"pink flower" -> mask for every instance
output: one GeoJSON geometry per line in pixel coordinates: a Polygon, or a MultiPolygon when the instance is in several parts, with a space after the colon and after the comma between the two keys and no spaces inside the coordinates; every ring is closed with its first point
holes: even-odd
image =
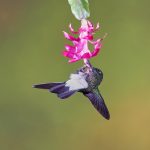
{"type": "Polygon", "coordinates": [[[70,58],[69,62],[75,62],[81,59],[85,60],[83,61],[85,62],[92,57],[96,56],[99,52],[101,48],[102,44],[101,43],[101,39],[93,40],[93,34],[99,29],[99,25],[98,23],[96,27],[95,30],[93,25],[90,21],[84,20],[81,21],[81,26],[77,32],[75,32],[70,23],[69,27],[72,34],[78,34],[78,38],[76,38],[73,36],[72,36],[65,32],[64,33],[65,38],[71,41],[72,41],[73,45],[66,45],[65,48],[66,49],[63,53],[64,56],[70,58]],[[89,43],[93,45],[94,46],[94,50],[91,52],[88,47],[88,45],[89,43]]]}

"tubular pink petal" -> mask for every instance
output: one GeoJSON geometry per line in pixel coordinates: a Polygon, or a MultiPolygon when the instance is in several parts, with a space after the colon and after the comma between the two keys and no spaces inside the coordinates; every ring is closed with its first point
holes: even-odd
{"type": "Polygon", "coordinates": [[[78,45],[79,41],[72,41],[75,46],[78,45]]]}
{"type": "Polygon", "coordinates": [[[99,48],[95,49],[92,53],[92,57],[96,56],[99,52],[101,50],[99,48]]]}
{"type": "Polygon", "coordinates": [[[85,41],[81,41],[77,46],[76,44],[76,52],[79,53],[83,50],[85,45],[85,41]]]}
{"type": "Polygon", "coordinates": [[[93,35],[89,35],[84,38],[84,39],[91,40],[89,41],[93,40],[93,35]]]}
{"type": "Polygon", "coordinates": [[[95,30],[95,31],[99,29],[100,27],[99,23],[97,23],[95,30]]]}
{"type": "Polygon", "coordinates": [[[93,24],[89,21],[87,22],[89,27],[94,27],[93,24]]]}
{"type": "Polygon", "coordinates": [[[76,49],[75,46],[67,45],[65,47],[67,51],[70,51],[75,52],[76,49]]]}
{"type": "Polygon", "coordinates": [[[68,53],[67,51],[63,51],[63,56],[67,57],[68,53]]]}
{"type": "Polygon", "coordinates": [[[74,58],[74,54],[70,52],[67,54],[67,57],[72,58],[74,58]]]}
{"type": "Polygon", "coordinates": [[[87,29],[81,27],[79,30],[79,33],[86,32],[87,32],[87,29]]]}
{"type": "Polygon", "coordinates": [[[71,63],[81,60],[79,59],[71,59],[70,58],[69,63],[71,63]]]}
{"type": "Polygon", "coordinates": [[[65,38],[71,41],[77,41],[80,40],[70,35],[66,32],[64,30],[64,34],[65,38]]]}
{"type": "Polygon", "coordinates": [[[91,58],[92,55],[89,53],[84,53],[82,56],[83,59],[87,59],[91,58]]]}
{"type": "Polygon", "coordinates": [[[78,34],[79,32],[78,31],[74,31],[74,30],[71,24],[69,24],[69,28],[72,33],[74,34],[78,34]]]}
{"type": "Polygon", "coordinates": [[[96,41],[88,41],[93,45],[97,45],[95,44],[100,43],[101,39],[97,39],[96,41]]]}
{"type": "Polygon", "coordinates": [[[92,53],[92,57],[96,56],[100,51],[100,50],[102,46],[102,44],[101,43],[97,43],[95,46],[95,48],[93,52],[92,53]]]}
{"type": "Polygon", "coordinates": [[[63,51],[63,55],[66,57],[70,58],[74,58],[74,54],[72,53],[67,51],[63,51]]]}
{"type": "Polygon", "coordinates": [[[94,32],[94,28],[93,24],[89,21],[88,22],[88,30],[87,31],[91,33],[94,32]]]}

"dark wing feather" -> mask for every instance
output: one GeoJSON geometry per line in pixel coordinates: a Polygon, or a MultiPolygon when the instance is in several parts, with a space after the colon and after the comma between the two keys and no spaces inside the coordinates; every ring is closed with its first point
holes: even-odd
{"type": "Polygon", "coordinates": [[[93,105],[101,115],[105,118],[109,120],[110,119],[110,115],[106,105],[102,97],[98,91],[98,93],[96,92],[91,92],[83,95],[85,95],[85,96],[89,98],[89,99],[93,105]]]}
{"type": "Polygon", "coordinates": [[[68,98],[69,97],[78,91],[65,91],[67,92],[63,92],[57,95],[59,98],[64,99],[68,98]]]}
{"type": "Polygon", "coordinates": [[[71,91],[68,89],[70,88],[64,85],[67,83],[63,82],[58,82],[54,83],[49,83],[39,84],[32,86],[35,88],[43,89],[47,89],[51,92],[57,94],[58,97],[62,99],[65,99],[69,97],[75,93],[76,91],[77,93],[77,90],[73,90],[71,91]]]}
{"type": "Polygon", "coordinates": [[[45,89],[49,89],[53,88],[57,86],[61,86],[65,83],[63,82],[56,82],[52,83],[45,83],[41,84],[33,85],[33,88],[45,89]]]}

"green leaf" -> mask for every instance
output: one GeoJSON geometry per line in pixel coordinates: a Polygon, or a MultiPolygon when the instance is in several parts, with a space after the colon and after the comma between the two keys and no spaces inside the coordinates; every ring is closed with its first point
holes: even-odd
{"type": "Polygon", "coordinates": [[[90,16],[89,5],[88,0],[68,0],[69,3],[71,7],[71,10],[75,17],[79,20],[85,19],[89,17],[90,16]]]}

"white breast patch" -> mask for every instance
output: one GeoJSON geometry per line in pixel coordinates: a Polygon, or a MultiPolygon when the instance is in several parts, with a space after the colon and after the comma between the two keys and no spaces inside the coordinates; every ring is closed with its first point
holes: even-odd
{"type": "Polygon", "coordinates": [[[77,74],[72,74],[70,75],[70,79],[67,81],[65,86],[69,87],[69,90],[75,90],[84,89],[88,87],[88,84],[85,79],[84,74],[85,73],[80,72],[77,74]]]}

